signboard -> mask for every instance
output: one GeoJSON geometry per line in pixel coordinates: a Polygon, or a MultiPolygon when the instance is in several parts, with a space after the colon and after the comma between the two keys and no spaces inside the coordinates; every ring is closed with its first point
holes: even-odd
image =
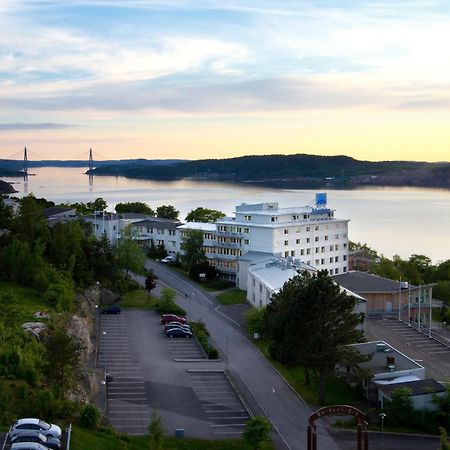
{"type": "Polygon", "coordinates": [[[199,276],[199,278],[204,278],[202,279],[206,278],[206,273],[200,273],[199,276]]]}
{"type": "Polygon", "coordinates": [[[316,206],[320,206],[323,207],[327,205],[327,194],[325,193],[316,193],[316,206]]]}

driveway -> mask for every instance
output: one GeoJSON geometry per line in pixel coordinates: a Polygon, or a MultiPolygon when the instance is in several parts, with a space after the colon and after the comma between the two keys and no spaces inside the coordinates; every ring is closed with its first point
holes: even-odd
{"type": "MultiPolygon", "coordinates": [[[[308,405],[294,393],[290,387],[267,360],[253,345],[248,339],[239,323],[227,317],[220,311],[220,307],[212,296],[173,271],[153,261],[147,260],[146,267],[153,270],[162,282],[173,287],[177,292],[177,303],[187,311],[191,312],[192,320],[202,320],[206,325],[216,346],[221,352],[230,372],[236,375],[243,386],[245,392],[253,398],[249,398],[249,402],[255,401],[259,407],[270,419],[278,431],[287,448],[299,450],[306,449],[306,442],[307,420],[312,411],[308,405]]],[[[319,439],[326,450],[336,450],[339,448],[323,426],[319,425],[319,439]]]]}

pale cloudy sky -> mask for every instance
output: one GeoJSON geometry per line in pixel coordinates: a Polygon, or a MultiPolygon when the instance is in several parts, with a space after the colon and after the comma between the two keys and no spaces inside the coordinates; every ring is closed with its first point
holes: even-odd
{"type": "Polygon", "coordinates": [[[34,0],[0,0],[0,158],[13,155],[27,145],[36,158],[78,159],[92,147],[98,159],[136,157],[189,159],[275,153],[346,154],[360,159],[379,160],[385,159],[450,160],[450,4],[444,0],[342,0],[34,0]]]}

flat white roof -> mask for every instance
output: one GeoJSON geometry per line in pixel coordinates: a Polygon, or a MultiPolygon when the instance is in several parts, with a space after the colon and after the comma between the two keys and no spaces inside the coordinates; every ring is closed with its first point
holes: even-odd
{"type": "Polygon", "coordinates": [[[263,263],[263,264],[248,268],[250,272],[269,289],[273,292],[280,290],[287,281],[294,277],[298,275],[298,273],[295,269],[289,268],[283,268],[276,264],[269,264],[263,263]]]}
{"type": "Polygon", "coordinates": [[[208,232],[212,232],[216,230],[216,225],[213,223],[193,222],[189,222],[184,224],[177,227],[177,229],[185,230],[189,229],[206,231],[208,232]]]}

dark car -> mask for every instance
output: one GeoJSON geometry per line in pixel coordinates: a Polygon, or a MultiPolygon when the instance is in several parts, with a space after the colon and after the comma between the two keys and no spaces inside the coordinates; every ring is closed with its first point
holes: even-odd
{"type": "Polygon", "coordinates": [[[181,317],[174,314],[163,314],[161,317],[161,322],[164,326],[165,325],[170,322],[177,322],[182,324],[186,324],[187,323],[187,319],[185,317],[181,317]]]}
{"type": "Polygon", "coordinates": [[[166,336],[170,338],[191,338],[192,336],[192,332],[178,328],[173,328],[171,329],[170,329],[166,332],[166,336]]]}
{"type": "Polygon", "coordinates": [[[24,431],[14,434],[11,438],[11,444],[22,443],[37,443],[42,445],[50,449],[60,450],[61,444],[59,439],[45,436],[38,431],[24,431]]]}
{"type": "Polygon", "coordinates": [[[102,315],[103,314],[121,314],[121,308],[118,306],[112,305],[105,308],[104,308],[100,311],[102,315]]]}

